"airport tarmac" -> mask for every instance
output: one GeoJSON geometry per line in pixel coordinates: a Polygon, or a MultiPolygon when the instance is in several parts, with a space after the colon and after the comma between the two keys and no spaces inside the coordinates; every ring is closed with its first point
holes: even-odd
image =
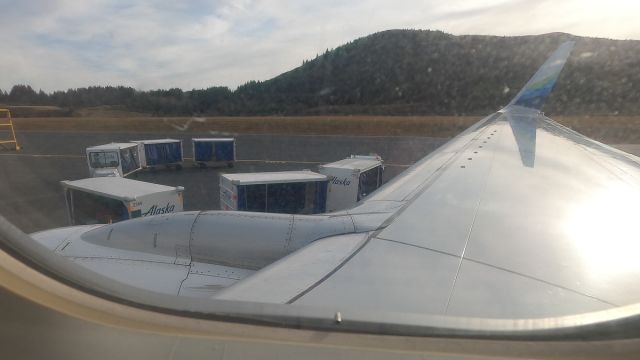
{"type": "Polygon", "coordinates": [[[26,232],[33,232],[67,225],[65,202],[60,181],[81,179],[89,176],[85,155],[86,147],[113,142],[147,139],[169,138],[182,139],[186,161],[183,170],[162,169],[154,171],[147,170],[133,174],[129,178],[166,185],[185,187],[184,205],[186,210],[219,210],[219,177],[220,173],[277,171],[309,169],[316,172],[318,165],[339,160],[354,154],[366,155],[376,153],[384,159],[386,167],[384,178],[385,182],[444,143],[447,139],[426,137],[291,135],[236,135],[237,161],[235,168],[201,168],[191,166],[192,147],[191,138],[213,136],[209,134],[179,133],[136,133],[132,134],[121,132],[49,132],[25,131],[18,134],[18,139],[24,150],[17,152],[12,150],[0,151],[0,213],[26,232]]]}

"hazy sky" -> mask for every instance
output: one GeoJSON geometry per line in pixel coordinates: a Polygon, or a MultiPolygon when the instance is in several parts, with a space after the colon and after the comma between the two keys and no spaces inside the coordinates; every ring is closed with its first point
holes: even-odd
{"type": "Polygon", "coordinates": [[[14,1],[0,0],[0,89],[8,90],[13,84],[22,83],[47,91],[94,85],[126,85],[141,89],[179,87],[186,89],[223,85],[233,88],[249,80],[265,80],[291,69],[329,48],[333,48],[353,39],[379,31],[397,28],[436,29],[455,34],[523,35],[560,31],[580,35],[640,40],[640,1],[530,0],[443,1],[439,0],[415,1],[320,1],[316,0],[284,1],[269,0],[207,1],[126,1],[30,0],[14,1]]]}

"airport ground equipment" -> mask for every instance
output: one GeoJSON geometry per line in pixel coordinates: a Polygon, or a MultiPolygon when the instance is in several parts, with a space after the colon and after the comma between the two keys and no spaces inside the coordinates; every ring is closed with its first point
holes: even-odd
{"type": "Polygon", "coordinates": [[[67,207],[67,214],[70,225],[81,225],[113,223],[129,219],[154,215],[159,215],[183,211],[183,186],[173,187],[117,177],[98,177],[72,181],[62,181],[67,207]]]}
{"type": "Polygon", "coordinates": [[[20,150],[21,148],[18,142],[16,137],[12,119],[10,110],[6,109],[0,109],[0,114],[4,114],[4,118],[5,118],[7,122],[0,123],[0,128],[8,128],[11,136],[9,139],[0,140],[0,145],[13,144],[16,150],[20,150]]]}
{"type": "Polygon", "coordinates": [[[236,160],[236,153],[235,138],[192,138],[194,162],[203,167],[210,165],[216,166],[225,165],[229,167],[233,167],[236,160]]]}
{"type": "Polygon", "coordinates": [[[227,210],[295,214],[316,214],[326,212],[327,176],[306,170],[304,171],[296,171],[249,173],[223,174],[220,178],[220,195],[221,209],[227,210]]]}
{"type": "Polygon", "coordinates": [[[90,147],[86,149],[87,161],[91,177],[123,177],[131,174],[141,169],[141,164],[139,155],[142,151],[140,145],[136,143],[111,143],[102,145],[90,147]]]}
{"type": "Polygon", "coordinates": [[[331,212],[346,209],[351,207],[381,186],[384,168],[382,159],[378,156],[372,156],[352,155],[351,157],[335,162],[319,166],[319,173],[326,175],[329,180],[328,185],[326,211],[331,212]]]}
{"type": "Polygon", "coordinates": [[[131,142],[141,145],[139,155],[141,166],[144,168],[156,168],[160,166],[174,167],[178,170],[182,168],[182,164],[184,160],[183,155],[183,151],[182,140],[170,139],[155,139],[151,140],[136,140],[131,142]]]}

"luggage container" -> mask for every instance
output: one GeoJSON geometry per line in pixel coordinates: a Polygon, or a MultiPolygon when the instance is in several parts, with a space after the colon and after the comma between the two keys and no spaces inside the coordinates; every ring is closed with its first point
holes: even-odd
{"type": "Polygon", "coordinates": [[[141,169],[141,165],[139,156],[140,148],[138,144],[134,143],[113,143],[90,147],[86,149],[87,160],[90,174],[91,177],[115,177],[113,176],[123,177],[133,173],[141,169]]]}
{"type": "Polygon", "coordinates": [[[62,181],[66,201],[68,221],[72,225],[83,225],[105,223],[112,223],[134,218],[178,212],[183,210],[183,187],[172,187],[117,177],[98,177],[72,181],[62,181]]]}
{"type": "Polygon", "coordinates": [[[182,140],[170,139],[156,139],[152,140],[139,140],[131,141],[141,145],[141,150],[140,154],[141,164],[143,168],[156,168],[160,166],[174,167],[178,170],[182,168],[183,158],[183,151],[182,140]]]}
{"type": "Polygon", "coordinates": [[[220,193],[221,209],[260,212],[296,214],[313,214],[325,212],[327,185],[327,176],[309,171],[286,171],[284,172],[221,174],[220,183],[220,193]]]}
{"type": "Polygon", "coordinates": [[[233,167],[236,159],[235,138],[192,138],[194,161],[202,167],[209,165],[217,166],[226,164],[229,168],[233,167]]]}
{"type": "Polygon", "coordinates": [[[349,158],[319,166],[319,172],[327,176],[329,180],[328,185],[326,210],[329,212],[346,209],[351,207],[382,185],[382,179],[384,168],[382,160],[379,156],[363,156],[353,155],[349,158]]]}

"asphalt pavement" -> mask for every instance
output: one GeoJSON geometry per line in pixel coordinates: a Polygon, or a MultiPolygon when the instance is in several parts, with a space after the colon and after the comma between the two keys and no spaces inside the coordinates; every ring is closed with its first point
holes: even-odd
{"type": "Polygon", "coordinates": [[[219,177],[221,173],[297,170],[308,169],[316,172],[318,165],[339,160],[354,154],[364,155],[375,154],[382,156],[386,165],[384,180],[388,181],[406,168],[444,143],[447,139],[423,137],[285,135],[235,135],[238,161],[234,168],[201,168],[193,166],[191,162],[192,152],[191,137],[212,137],[208,134],[176,133],[136,133],[132,135],[124,132],[103,133],[97,132],[45,132],[32,131],[18,133],[18,139],[24,150],[0,150],[0,213],[26,232],[33,232],[67,225],[65,202],[60,181],[81,179],[89,176],[85,155],[86,147],[113,142],[126,142],[132,140],[171,138],[183,140],[185,164],[182,170],[165,169],[141,171],[128,177],[138,180],[173,186],[185,186],[184,200],[185,210],[219,210],[219,177]]]}

